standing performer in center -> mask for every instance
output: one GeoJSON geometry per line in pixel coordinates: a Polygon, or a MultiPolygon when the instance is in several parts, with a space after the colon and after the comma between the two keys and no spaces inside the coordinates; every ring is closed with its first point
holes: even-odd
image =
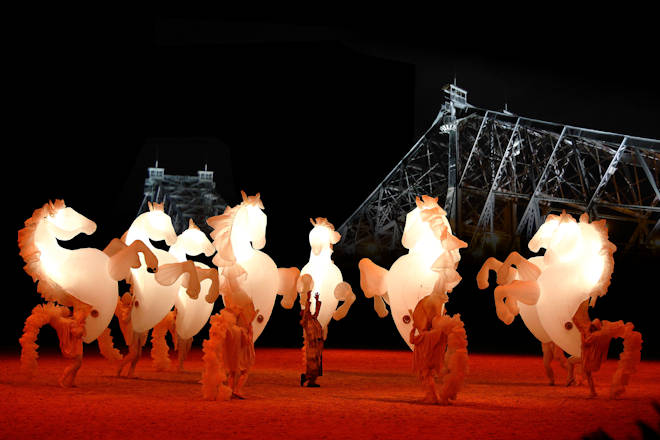
{"type": "Polygon", "coordinates": [[[322,376],[322,354],[324,341],[323,334],[323,329],[318,319],[321,303],[318,292],[315,296],[315,302],[314,313],[311,312],[311,295],[313,284],[310,274],[306,274],[300,279],[304,287],[304,291],[301,297],[301,307],[305,302],[305,306],[301,308],[301,325],[303,329],[303,360],[306,372],[301,375],[301,386],[312,387],[319,387],[320,385],[316,383],[317,376],[322,376]]]}

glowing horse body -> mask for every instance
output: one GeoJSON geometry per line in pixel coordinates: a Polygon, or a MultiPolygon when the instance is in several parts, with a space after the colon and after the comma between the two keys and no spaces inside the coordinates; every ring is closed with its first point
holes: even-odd
{"type": "Polygon", "coordinates": [[[155,275],[143,266],[131,269],[131,288],[132,298],[130,314],[130,324],[132,331],[132,340],[128,341],[130,348],[130,354],[121,362],[119,370],[120,375],[124,366],[130,362],[129,377],[133,374],[135,366],[141,354],[141,349],[145,342],[148,331],[161,322],[174,306],[180,286],[187,288],[188,294],[196,298],[199,292],[199,281],[193,261],[178,262],[174,255],[166,251],[156,248],[151,244],[150,240],[158,241],[165,240],[166,244],[173,245],[176,241],[177,237],[170,218],[163,210],[163,205],[149,202],[149,211],[138,216],[132,223],[124,237],[124,242],[129,245],[137,241],[143,241],[151,251],[158,259],[158,271],[155,275]]]}
{"type": "Polygon", "coordinates": [[[25,270],[38,283],[37,290],[49,303],[44,306],[37,306],[26,322],[24,334],[20,341],[23,347],[21,359],[23,370],[29,375],[33,375],[37,365],[36,340],[40,327],[48,323],[56,328],[63,353],[68,357],[74,358],[74,363],[68,368],[60,381],[61,386],[71,386],[82,361],[82,342],[90,343],[98,338],[107,327],[114,313],[118,297],[118,280],[130,278],[128,268],[147,263],[150,268],[157,267],[157,260],[142,241],[135,241],[128,247],[115,238],[104,251],[91,248],[71,250],[60,247],[56,240],[69,240],[81,233],[92,234],[96,229],[96,224],[65,205],[63,201],[57,200],[35,211],[32,217],[25,222],[25,228],[19,231],[18,240],[21,255],[26,263],[25,270]],[[69,310],[70,305],[74,307],[73,316],[69,310]]]}
{"type": "Polygon", "coordinates": [[[425,196],[416,199],[417,207],[407,215],[402,240],[403,245],[410,252],[396,260],[389,271],[376,265],[368,259],[362,259],[359,264],[360,272],[360,283],[366,297],[374,299],[374,307],[381,318],[388,314],[382,299],[389,303],[393,318],[399,332],[410,348],[414,348],[409,336],[413,328],[411,315],[419,301],[433,292],[442,293],[451,292],[461,279],[456,269],[460,259],[459,248],[468,247],[466,243],[453,236],[445,212],[437,203],[437,198],[425,196]]]}
{"type": "MultiPolygon", "coordinates": [[[[590,223],[587,215],[583,213],[578,224],[571,215],[562,212],[560,216],[550,215],[529,242],[529,249],[537,253],[541,247],[546,249],[545,255],[527,260],[514,251],[503,263],[493,258],[487,259],[477,276],[478,287],[482,289],[488,287],[488,270],[497,271],[497,286],[494,293],[497,315],[505,324],[510,324],[519,312],[522,316],[527,327],[543,343],[552,342],[577,359],[582,358],[582,365],[590,385],[592,394],[596,394],[590,372],[599,369],[602,358],[595,363],[586,361],[594,355],[590,348],[596,339],[602,344],[606,337],[594,331],[602,324],[598,321],[591,330],[589,323],[584,324],[587,306],[595,304],[597,298],[606,294],[614,266],[613,253],[617,248],[608,240],[605,220],[590,223]]],[[[619,395],[638,361],[641,348],[641,336],[632,330],[632,324],[614,323],[619,330],[610,332],[616,336],[627,338],[628,344],[624,341],[624,349],[628,362],[621,361],[620,368],[625,371],[615,377],[612,388],[612,396],[619,395]]]]}
{"type": "Polygon", "coordinates": [[[210,233],[217,252],[212,261],[218,268],[221,286],[224,279],[235,280],[238,284],[235,289],[244,291],[250,297],[257,312],[252,324],[254,342],[260,336],[270,317],[278,293],[285,293],[285,299],[295,297],[296,291],[296,281],[300,272],[295,268],[279,269],[268,255],[260,251],[265,245],[266,241],[265,235],[267,218],[263,212],[264,208],[259,195],[247,197],[242,190],[243,202],[235,207],[227,207],[222,215],[209,218],[206,222],[215,230],[210,233]],[[229,272],[242,274],[239,276],[228,276],[229,272]]]}
{"type": "MultiPolygon", "coordinates": [[[[167,369],[169,365],[168,349],[165,335],[169,330],[175,338],[175,345],[179,355],[179,370],[181,370],[187,353],[190,349],[193,337],[201,330],[208,321],[213,309],[214,302],[218,295],[218,279],[217,270],[199,262],[194,262],[200,283],[200,294],[195,298],[191,298],[184,287],[180,286],[174,303],[175,311],[169,313],[165,319],[155,327],[152,333],[152,356],[158,369],[167,369]]],[[[176,241],[169,249],[169,253],[173,255],[179,263],[187,262],[187,255],[192,256],[203,254],[209,257],[214,254],[216,250],[203,232],[190,219],[189,228],[179,235],[176,241]]]]}
{"type": "MultiPolygon", "coordinates": [[[[323,329],[325,338],[327,336],[327,329],[331,318],[339,320],[346,316],[350,307],[356,299],[349,284],[343,281],[342,273],[331,259],[333,245],[341,239],[341,235],[334,230],[334,226],[325,219],[320,217],[315,220],[309,219],[314,227],[310,232],[309,238],[311,249],[309,262],[302,269],[299,275],[309,274],[312,278],[313,291],[319,293],[319,299],[322,305],[317,318],[323,329]],[[343,305],[337,308],[339,301],[344,301],[343,305]]],[[[300,281],[297,286],[299,293],[307,293],[300,281]]],[[[311,303],[310,313],[315,314],[316,301],[311,303]]],[[[285,300],[282,305],[286,306],[285,300]]]]}

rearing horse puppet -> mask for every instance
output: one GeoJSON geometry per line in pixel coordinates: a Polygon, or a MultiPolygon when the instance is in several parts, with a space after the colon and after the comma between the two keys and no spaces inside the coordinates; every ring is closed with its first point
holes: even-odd
{"type": "Polygon", "coordinates": [[[296,297],[296,282],[300,273],[297,268],[278,268],[268,255],[260,251],[266,244],[266,231],[267,219],[259,193],[249,197],[241,190],[242,202],[234,207],[227,207],[222,215],[209,218],[206,222],[214,229],[210,234],[217,252],[212,261],[217,266],[221,286],[227,282],[238,283],[233,290],[245,292],[252,301],[257,314],[252,321],[253,340],[256,341],[264,329],[271,315],[277,294],[282,294],[286,298],[296,297]],[[238,272],[241,276],[233,276],[238,272]]]}
{"type": "Polygon", "coordinates": [[[516,252],[511,253],[503,263],[491,257],[486,261],[477,276],[478,288],[483,289],[488,288],[488,271],[492,270],[497,272],[497,284],[494,293],[497,316],[508,326],[519,312],[528,329],[543,343],[552,342],[572,356],[571,362],[581,361],[583,372],[587,377],[592,397],[596,395],[592,375],[606,358],[611,339],[617,337],[624,338],[624,349],[611,385],[610,396],[615,397],[621,395],[640,361],[641,343],[641,334],[635,331],[632,323],[601,321],[597,319],[590,321],[587,307],[595,305],[596,299],[607,293],[614,267],[613,254],[617,247],[609,241],[605,219],[590,223],[587,213],[581,215],[578,222],[564,211],[559,215],[549,215],[529,243],[529,249],[533,252],[538,252],[542,246],[546,250],[545,254],[528,260],[516,252]]]}
{"type": "Polygon", "coordinates": [[[92,234],[96,229],[96,224],[65,205],[62,200],[55,200],[34,211],[32,217],[25,221],[25,227],[18,232],[19,251],[26,264],[24,269],[37,283],[37,290],[48,303],[36,306],[26,321],[23,336],[19,339],[22,346],[21,369],[26,376],[31,377],[36,371],[38,354],[36,341],[41,327],[48,324],[56,329],[63,355],[74,360],[66,369],[60,380],[60,386],[72,386],[82,362],[83,348],[82,342],[90,343],[95,340],[105,331],[113,316],[118,298],[118,281],[131,279],[130,269],[143,266],[155,271],[159,262],[143,241],[135,240],[128,246],[114,238],[104,251],[88,248],[71,250],[60,247],[57,240],[69,240],[81,233],[92,234]]]}
{"type": "Polygon", "coordinates": [[[447,295],[462,279],[456,270],[460,257],[459,250],[468,245],[453,235],[445,212],[437,203],[437,199],[425,195],[416,199],[416,208],[407,214],[401,243],[410,252],[395,261],[389,271],[364,258],[360,262],[360,284],[367,298],[374,297],[374,308],[380,317],[387,316],[385,302],[389,303],[394,321],[401,336],[414,352],[414,368],[428,392],[425,401],[445,404],[454,399],[463,382],[467,368],[467,340],[463,324],[458,313],[452,318],[446,315],[445,304],[448,299],[447,295]],[[434,379],[435,374],[442,379],[441,389],[436,391],[434,379]]]}
{"type": "MultiPolygon", "coordinates": [[[[296,285],[298,292],[301,296],[311,290],[319,293],[319,301],[324,305],[320,309],[317,318],[323,329],[323,338],[327,339],[328,325],[331,319],[340,320],[346,316],[351,306],[355,300],[355,296],[350,285],[344,281],[340,270],[334,263],[331,258],[333,251],[333,245],[339,242],[341,236],[326,218],[319,217],[315,219],[309,219],[313,227],[309,235],[311,249],[309,261],[302,269],[296,285]],[[311,285],[306,286],[301,278],[308,273],[311,277],[311,285]],[[339,301],[343,301],[342,305],[337,308],[339,301]]],[[[292,308],[296,296],[283,298],[281,305],[286,308],[292,308]]],[[[316,302],[310,302],[310,313],[315,314],[316,302]]],[[[301,301],[301,307],[305,308],[306,301],[301,301]]]]}
{"type": "MultiPolygon", "coordinates": [[[[170,368],[169,350],[166,339],[167,331],[171,333],[174,346],[178,353],[178,371],[183,371],[183,363],[191,347],[193,338],[206,324],[210,318],[219,287],[217,269],[211,268],[200,262],[194,262],[200,283],[200,293],[197,298],[192,298],[185,287],[181,286],[176,297],[175,310],[168,313],[164,319],[152,329],[152,347],[151,356],[154,361],[154,366],[159,370],[166,370],[170,368]]],[[[190,219],[188,228],[179,235],[175,243],[170,247],[169,252],[180,262],[186,262],[188,255],[193,256],[203,254],[210,258],[216,251],[213,245],[202,231],[190,219]]]]}
{"type": "Polygon", "coordinates": [[[214,229],[210,234],[217,252],[212,261],[218,268],[219,285],[225,307],[221,312],[211,317],[211,326],[208,339],[203,342],[203,354],[202,392],[206,400],[242,398],[241,389],[247,379],[249,370],[254,363],[254,342],[263,331],[269,319],[278,293],[283,294],[285,298],[295,298],[299,270],[295,268],[278,268],[268,255],[260,251],[266,244],[265,235],[267,220],[259,193],[249,197],[241,190],[242,202],[234,207],[227,207],[222,215],[209,218],[206,222],[214,229]]]}
{"type": "Polygon", "coordinates": [[[176,243],[177,237],[170,218],[164,211],[164,205],[148,202],[149,211],[137,216],[122,239],[128,245],[136,241],[142,241],[157,256],[159,264],[157,273],[151,273],[142,267],[131,270],[131,295],[127,305],[121,302],[116,305],[120,323],[124,325],[122,329],[130,349],[129,354],[119,363],[118,376],[128,364],[127,376],[133,375],[149,330],[153,328],[165,318],[175,304],[180,288],[184,288],[190,298],[196,299],[200,292],[200,280],[207,278],[217,280],[216,271],[198,268],[192,260],[179,260],[175,254],[154,247],[149,240],[159,241],[164,240],[170,247],[176,243]],[[119,315],[127,314],[130,309],[130,317],[123,317],[119,315]]]}

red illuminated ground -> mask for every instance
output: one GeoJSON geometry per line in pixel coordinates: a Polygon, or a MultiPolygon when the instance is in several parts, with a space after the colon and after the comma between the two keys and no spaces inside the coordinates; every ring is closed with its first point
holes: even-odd
{"type": "MultiPolygon", "coordinates": [[[[530,357],[471,355],[467,383],[455,404],[445,407],[417,403],[423,394],[410,370],[412,353],[395,351],[325,350],[324,355],[324,375],[319,381],[323,387],[316,389],[299,388],[301,351],[284,349],[257,349],[257,362],[245,389],[246,401],[210,402],[201,400],[201,351],[194,352],[187,366],[193,372],[181,374],[155,372],[146,356],[138,367],[136,379],[115,378],[107,362],[94,354],[94,346],[89,348],[75,388],[63,389],[55,385],[65,363],[59,356],[51,355],[41,358],[39,374],[30,384],[19,383],[17,356],[0,359],[0,438],[63,439],[115,438],[130,439],[188,439],[285,438],[314,439],[337,438],[381,438],[385,439],[460,438],[486,439],[505,438],[575,438],[600,428],[615,438],[641,437],[634,421],[640,419],[653,426],[658,426],[658,417],[651,405],[651,400],[660,398],[660,362],[643,362],[624,397],[617,400],[604,398],[616,361],[608,361],[596,377],[602,396],[589,400],[586,387],[546,386],[540,358],[530,357]]],[[[556,373],[563,378],[563,372],[555,365],[556,373]]]]}

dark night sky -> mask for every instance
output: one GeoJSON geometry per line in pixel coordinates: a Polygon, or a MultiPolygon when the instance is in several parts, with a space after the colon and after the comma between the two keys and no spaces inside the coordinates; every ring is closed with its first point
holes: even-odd
{"type": "MultiPolygon", "coordinates": [[[[330,13],[309,18],[190,15],[184,18],[164,14],[134,19],[98,16],[84,20],[62,13],[55,18],[32,20],[25,25],[16,66],[18,100],[13,113],[20,131],[9,166],[22,172],[24,181],[9,180],[12,230],[18,230],[31,212],[50,198],[59,198],[99,224],[95,236],[74,238],[70,247],[92,246],[101,248],[130,225],[138,207],[146,165],[155,160],[153,145],[157,144],[160,163],[169,172],[193,173],[207,162],[214,171],[223,196],[231,203],[239,201],[238,189],[261,194],[269,217],[267,253],[281,266],[303,266],[308,259],[308,217],[325,216],[338,227],[432,122],[442,102],[441,87],[455,77],[474,105],[499,111],[507,101],[510,110],[523,116],[660,139],[659,90],[651,60],[657,56],[657,39],[646,24],[638,21],[623,28],[585,16],[582,21],[504,22],[478,32],[471,26],[446,26],[444,19],[397,16],[381,19],[365,16],[338,19],[330,13]]],[[[491,294],[477,292],[471,274],[478,266],[466,261],[463,284],[456,289],[449,311],[464,316],[472,349],[483,351],[537,351],[537,346],[518,318],[510,329],[496,320],[491,294]]],[[[346,321],[331,324],[329,346],[341,347],[403,348],[391,319],[379,320],[359,290],[356,267],[342,268],[359,297],[346,321]]],[[[17,307],[2,324],[3,344],[15,351],[23,320],[40,299],[21,267],[13,231],[5,236],[15,288],[6,294],[17,307]]],[[[618,298],[603,298],[604,318],[632,320],[645,332],[650,354],[658,357],[660,349],[650,336],[659,333],[650,312],[632,308],[643,297],[659,293],[645,273],[631,291],[619,288],[618,298]]],[[[258,344],[292,346],[300,343],[296,311],[284,311],[277,305],[272,319],[258,344]]],[[[614,287],[624,284],[615,271],[614,287]]],[[[643,262],[650,267],[657,266],[657,259],[643,262]]]]}

